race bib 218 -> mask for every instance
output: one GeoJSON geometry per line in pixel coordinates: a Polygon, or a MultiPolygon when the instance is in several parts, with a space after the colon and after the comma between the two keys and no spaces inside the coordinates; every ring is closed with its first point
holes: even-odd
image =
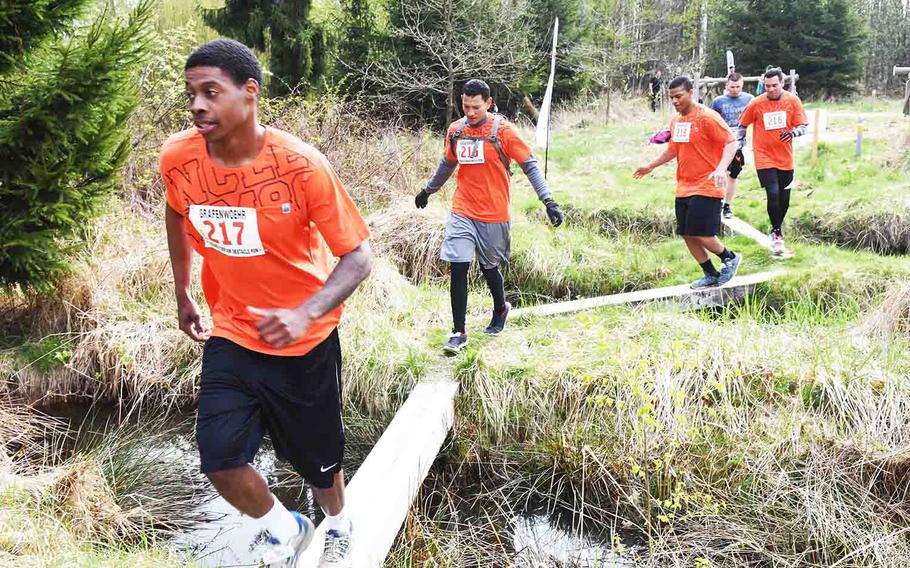
{"type": "Polygon", "coordinates": [[[767,112],[763,113],[763,123],[766,131],[777,130],[786,128],[787,124],[787,115],[786,111],[778,111],[774,112],[767,112]]]}

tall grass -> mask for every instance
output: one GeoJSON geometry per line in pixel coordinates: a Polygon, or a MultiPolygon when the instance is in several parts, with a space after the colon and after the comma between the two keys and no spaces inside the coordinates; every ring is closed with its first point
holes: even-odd
{"type": "Polygon", "coordinates": [[[910,363],[901,347],[907,340],[892,336],[887,342],[870,342],[850,331],[854,318],[826,321],[800,315],[771,322],[746,310],[727,322],[648,310],[628,313],[618,309],[539,324],[534,319],[467,354],[459,370],[463,388],[449,460],[499,488],[506,502],[543,501],[552,509],[567,508],[608,535],[620,523],[638,532],[648,545],[637,560],[643,566],[691,566],[701,561],[716,566],[901,566],[910,550],[906,531],[904,465],[910,442],[905,416],[910,407],[910,389],[905,381],[910,363]]]}

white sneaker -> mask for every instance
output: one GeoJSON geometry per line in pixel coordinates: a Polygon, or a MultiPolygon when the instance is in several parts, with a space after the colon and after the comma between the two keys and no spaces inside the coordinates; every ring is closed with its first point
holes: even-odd
{"type": "Polygon", "coordinates": [[[772,255],[777,256],[782,256],[786,247],[785,248],[783,237],[779,235],[772,234],[771,243],[771,251],[772,255]]]}
{"type": "Polygon", "coordinates": [[[352,560],[351,556],[352,548],[352,532],[345,533],[334,530],[327,530],[325,538],[324,552],[318,565],[319,568],[352,568],[352,560]]]}
{"type": "Polygon", "coordinates": [[[286,543],[281,544],[271,537],[267,536],[270,546],[262,552],[262,565],[271,568],[295,568],[302,553],[311,543],[315,533],[315,527],[309,518],[295,511],[291,511],[292,516],[296,519],[300,528],[300,532],[286,543]]]}

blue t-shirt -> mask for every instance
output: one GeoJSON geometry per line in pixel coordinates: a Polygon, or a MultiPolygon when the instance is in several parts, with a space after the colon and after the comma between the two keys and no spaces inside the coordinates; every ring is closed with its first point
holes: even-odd
{"type": "Polygon", "coordinates": [[[745,108],[754,99],[753,95],[746,93],[741,93],[738,97],[732,97],[725,94],[713,100],[710,107],[713,110],[719,113],[724,120],[733,130],[737,137],[740,149],[744,146],[746,133],[743,129],[737,129],[740,125],[740,118],[745,108]]]}

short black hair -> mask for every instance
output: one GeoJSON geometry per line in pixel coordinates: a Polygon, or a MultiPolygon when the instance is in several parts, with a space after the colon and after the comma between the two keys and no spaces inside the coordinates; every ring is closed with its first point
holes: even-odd
{"type": "Polygon", "coordinates": [[[693,90],[693,83],[691,79],[687,76],[683,75],[674,78],[669,84],[668,89],[673,89],[683,87],[688,91],[693,90]]]}
{"type": "Polygon", "coordinates": [[[765,72],[763,76],[766,80],[767,79],[777,76],[783,84],[785,76],[781,68],[777,67],[772,67],[765,72]]]}
{"type": "Polygon", "coordinates": [[[491,93],[490,88],[485,81],[478,79],[471,79],[465,83],[462,90],[462,94],[471,97],[481,95],[484,100],[490,99],[491,93]]]}
{"type": "Polygon", "coordinates": [[[219,38],[203,45],[194,50],[187,59],[184,71],[194,67],[209,66],[220,68],[232,78],[236,85],[243,85],[249,79],[254,79],[262,86],[262,71],[258,60],[250,48],[243,44],[232,39],[219,38]]]}
{"type": "Polygon", "coordinates": [[[728,82],[734,82],[739,81],[743,79],[743,77],[740,73],[736,72],[733,72],[729,74],[727,78],[728,82]]]}

